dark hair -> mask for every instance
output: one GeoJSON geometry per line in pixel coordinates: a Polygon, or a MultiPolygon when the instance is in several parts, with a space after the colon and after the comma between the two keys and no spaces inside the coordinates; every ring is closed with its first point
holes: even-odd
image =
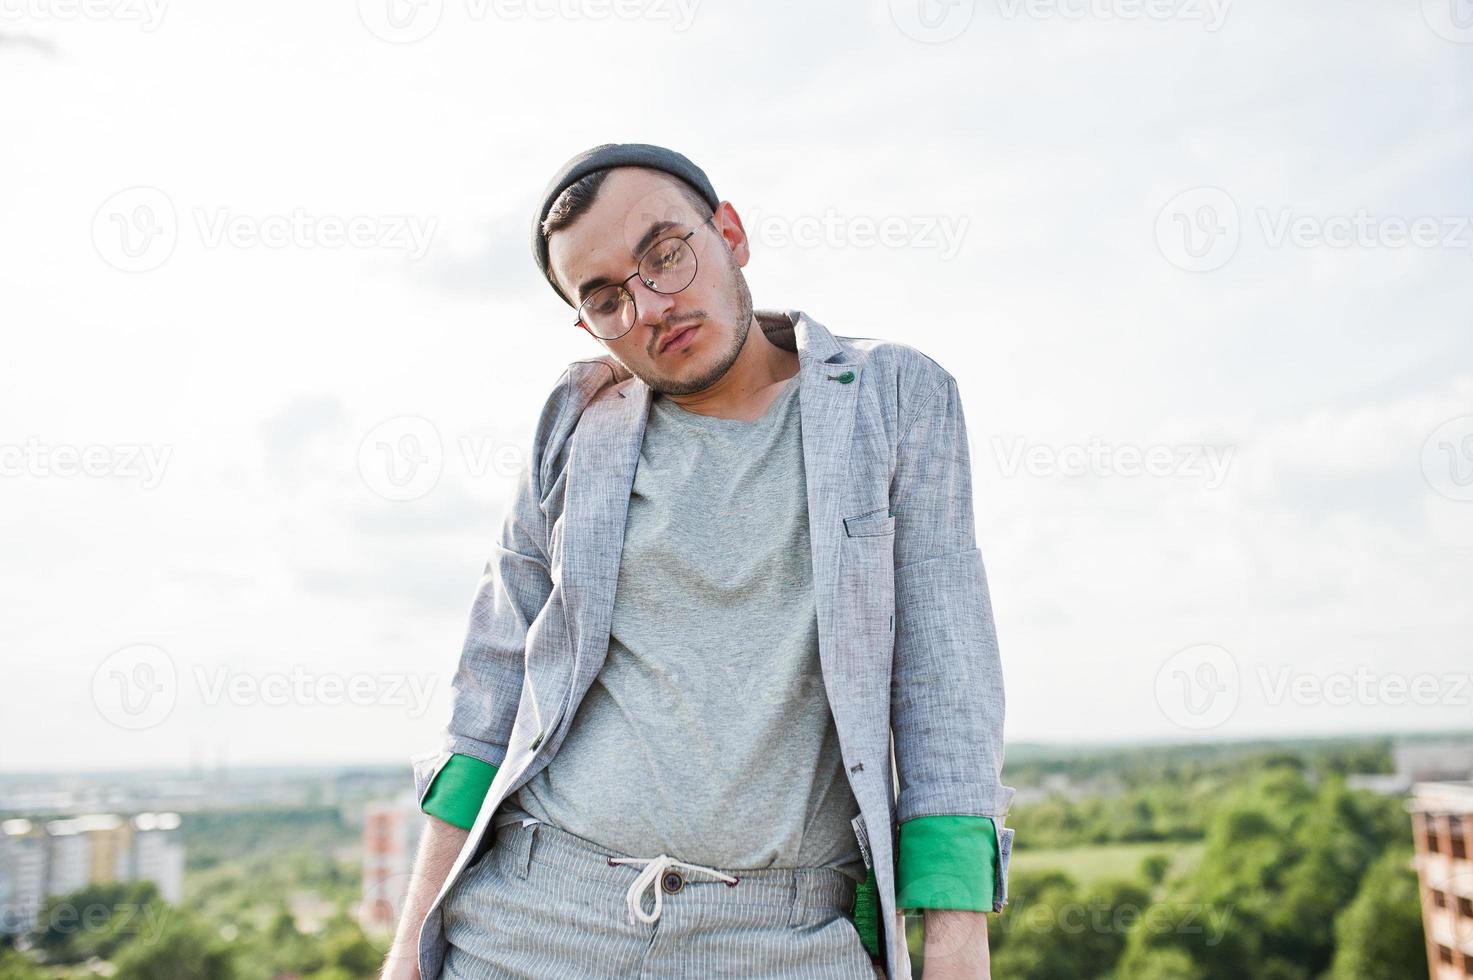
{"type": "MultiPolygon", "coordinates": [[[[554,232],[568,227],[590,209],[602,184],[615,167],[591,172],[569,186],[555,199],[541,225],[541,233],[545,241],[554,232]]],[[[699,191],[687,182],[671,175],[666,175],[677,183],[683,195],[696,211],[697,215],[703,219],[711,216],[715,212],[699,191]]]]}

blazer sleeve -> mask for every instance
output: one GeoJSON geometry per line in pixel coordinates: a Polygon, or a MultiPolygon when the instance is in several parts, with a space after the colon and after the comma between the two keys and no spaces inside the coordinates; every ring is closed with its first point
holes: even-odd
{"type": "Polygon", "coordinates": [[[543,459],[566,403],[561,384],[544,406],[528,458],[504,512],[502,523],[472,601],[467,631],[452,684],[452,709],[440,748],[413,759],[417,801],[421,809],[457,825],[470,826],[496,770],[505,758],[523,686],[525,649],[529,629],[549,599],[552,589],[548,551],[548,528],[543,506],[543,459]]]}
{"type": "Polygon", "coordinates": [[[1003,825],[1015,790],[1001,782],[1005,702],[1002,671],[984,565],[976,543],[969,442],[956,380],[944,371],[902,421],[890,498],[895,522],[895,642],[891,692],[891,716],[898,786],[897,908],[961,908],[998,912],[1004,907],[1013,830],[1003,825]]]}

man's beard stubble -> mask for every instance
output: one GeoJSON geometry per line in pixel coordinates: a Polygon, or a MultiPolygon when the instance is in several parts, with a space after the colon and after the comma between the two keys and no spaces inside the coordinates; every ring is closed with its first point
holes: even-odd
{"type": "MultiPolygon", "coordinates": [[[[734,300],[738,313],[731,344],[715,365],[701,376],[685,381],[673,383],[665,380],[650,377],[625,365],[630,370],[658,394],[673,395],[686,395],[703,391],[724,376],[738,357],[747,339],[753,319],[753,303],[750,290],[740,267],[735,262],[729,251],[722,250],[732,285],[727,298],[734,300]]],[[[661,343],[669,334],[662,330],[661,343]]]]}

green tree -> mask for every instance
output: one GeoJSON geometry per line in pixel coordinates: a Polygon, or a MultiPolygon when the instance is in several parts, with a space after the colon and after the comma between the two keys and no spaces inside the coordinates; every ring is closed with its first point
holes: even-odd
{"type": "Polygon", "coordinates": [[[141,939],[128,945],[117,959],[115,980],[237,980],[233,952],[226,948],[200,923],[183,915],[173,917],[162,933],[154,940],[141,939]]]}
{"type": "Polygon", "coordinates": [[[170,913],[169,906],[162,899],[154,882],[93,883],[70,894],[48,898],[41,909],[30,938],[49,963],[62,964],[80,963],[93,956],[108,960],[120,949],[148,930],[149,926],[170,913]]]}
{"type": "Polygon", "coordinates": [[[1143,858],[1140,865],[1141,874],[1153,887],[1158,886],[1163,882],[1170,868],[1171,860],[1169,856],[1159,853],[1153,853],[1143,858]]]}
{"type": "Polygon", "coordinates": [[[1132,967],[1131,980],[1202,980],[1204,974],[1188,953],[1180,949],[1156,949],[1139,957],[1132,967]]]}
{"type": "Polygon", "coordinates": [[[1077,889],[1072,880],[1055,872],[1035,877],[1019,875],[1017,886],[1025,897],[1009,905],[997,927],[1006,941],[992,944],[993,975],[1034,980],[1077,980],[1081,978],[1109,976],[1125,945],[1129,929],[1149,903],[1149,892],[1137,882],[1103,881],[1085,889],[1077,889]]]}
{"type": "Polygon", "coordinates": [[[48,974],[40,967],[23,954],[7,947],[0,947],[0,980],[46,980],[48,974]]]}
{"type": "Polygon", "coordinates": [[[1283,891],[1266,925],[1265,954],[1300,965],[1316,977],[1329,967],[1334,953],[1335,938],[1333,931],[1334,917],[1354,899],[1362,876],[1384,845],[1368,838],[1355,800],[1338,775],[1324,781],[1315,800],[1295,822],[1292,851],[1297,860],[1283,877],[1283,891]]]}
{"type": "Polygon", "coordinates": [[[1411,851],[1395,848],[1383,854],[1367,873],[1353,902],[1340,914],[1335,923],[1336,947],[1329,980],[1398,980],[1410,976],[1424,976],[1428,973],[1417,877],[1410,865],[1411,851]]]}

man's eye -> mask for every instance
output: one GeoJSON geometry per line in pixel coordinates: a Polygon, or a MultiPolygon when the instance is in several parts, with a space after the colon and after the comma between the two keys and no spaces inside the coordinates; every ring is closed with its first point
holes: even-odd
{"type": "Polygon", "coordinates": [[[677,240],[657,247],[656,254],[652,257],[656,268],[667,269],[676,264],[680,258],[681,246],[677,240]]]}
{"type": "Polygon", "coordinates": [[[610,291],[606,293],[600,293],[590,304],[590,308],[595,315],[613,313],[620,305],[617,293],[610,291]]]}

